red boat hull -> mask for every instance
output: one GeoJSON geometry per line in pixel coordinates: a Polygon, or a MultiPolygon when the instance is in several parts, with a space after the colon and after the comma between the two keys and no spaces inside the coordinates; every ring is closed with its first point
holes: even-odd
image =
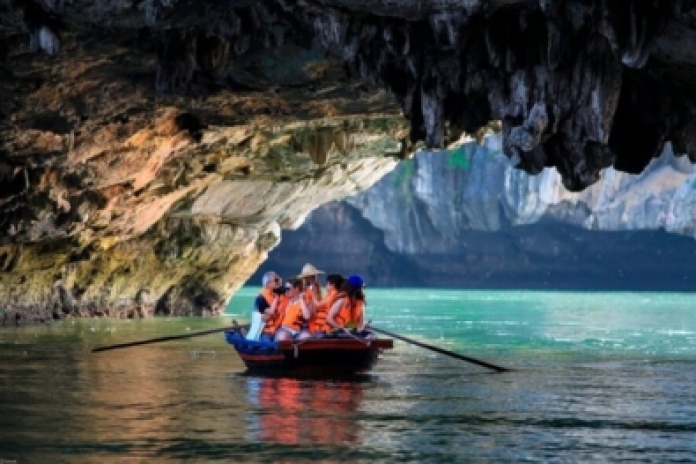
{"type": "Polygon", "coordinates": [[[232,344],[247,367],[249,373],[295,376],[330,375],[351,375],[365,373],[372,368],[384,350],[393,348],[393,339],[379,339],[365,340],[354,338],[337,338],[309,339],[291,342],[287,341],[275,343],[248,341],[235,333],[226,333],[227,342],[232,344]]]}

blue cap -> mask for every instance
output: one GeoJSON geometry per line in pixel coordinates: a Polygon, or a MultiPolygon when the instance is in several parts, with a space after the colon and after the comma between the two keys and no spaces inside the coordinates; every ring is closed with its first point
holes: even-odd
{"type": "Polygon", "coordinates": [[[347,280],[347,281],[352,287],[357,288],[361,288],[364,286],[364,282],[362,278],[358,275],[350,275],[347,280]]]}

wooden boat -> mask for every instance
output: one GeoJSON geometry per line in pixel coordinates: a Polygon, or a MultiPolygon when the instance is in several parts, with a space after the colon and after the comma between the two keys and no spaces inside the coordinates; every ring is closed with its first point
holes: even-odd
{"type": "Polygon", "coordinates": [[[294,341],[271,342],[248,340],[237,331],[226,331],[225,335],[226,341],[233,346],[247,367],[248,373],[287,376],[344,376],[364,373],[370,370],[384,350],[393,348],[393,339],[366,339],[355,336],[316,338],[294,341]]]}

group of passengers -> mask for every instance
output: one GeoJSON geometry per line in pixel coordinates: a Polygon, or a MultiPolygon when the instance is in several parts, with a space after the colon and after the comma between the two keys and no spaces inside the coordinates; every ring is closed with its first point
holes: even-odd
{"type": "Polygon", "coordinates": [[[264,341],[300,340],[312,337],[321,338],[350,329],[361,331],[365,330],[364,311],[365,306],[364,283],[359,275],[352,275],[346,278],[339,274],[330,274],[326,276],[325,293],[322,288],[318,276],[324,272],[307,263],[300,274],[283,285],[281,277],[272,271],[266,272],[262,279],[263,287],[254,304],[254,313],[258,323],[253,323],[248,337],[264,341]]]}

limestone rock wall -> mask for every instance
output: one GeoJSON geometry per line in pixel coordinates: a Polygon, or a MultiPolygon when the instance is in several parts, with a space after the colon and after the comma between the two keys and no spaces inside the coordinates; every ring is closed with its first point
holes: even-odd
{"type": "Polygon", "coordinates": [[[462,230],[496,231],[508,223],[513,225],[532,224],[544,219],[552,219],[594,230],[607,231],[630,230],[664,230],[693,237],[696,212],[693,208],[695,170],[688,160],[674,157],[669,146],[662,157],[652,162],[641,175],[635,175],[619,172],[612,168],[603,171],[601,181],[582,192],[570,192],[565,189],[558,173],[552,169],[546,169],[538,175],[532,176],[513,168],[509,160],[501,154],[501,141],[499,137],[489,137],[482,146],[472,143],[444,152],[418,154],[413,161],[407,161],[388,177],[368,191],[346,200],[360,211],[367,220],[385,233],[385,244],[390,250],[402,253],[413,253],[424,250],[445,252],[462,230]]]}
{"type": "Polygon", "coordinates": [[[501,151],[501,137],[489,137],[482,146],[472,143],[438,153],[423,152],[404,162],[372,188],[337,204],[326,205],[313,213],[299,232],[288,235],[263,267],[294,274],[305,259],[330,270],[365,273],[375,285],[481,286],[500,287],[627,288],[692,289],[696,282],[689,281],[696,257],[696,210],[693,206],[695,170],[687,159],[674,157],[668,150],[639,176],[606,169],[599,182],[582,192],[567,192],[558,173],[550,168],[533,177],[513,168],[501,151]],[[343,241],[332,240],[340,231],[343,241]]]}
{"type": "MultiPolygon", "coordinates": [[[[263,130],[249,126],[209,127],[194,138],[174,124],[179,115],[166,114],[151,125],[120,140],[106,130],[92,135],[97,142],[72,147],[62,164],[36,167],[13,195],[5,198],[0,249],[0,296],[9,316],[18,310],[24,317],[43,318],[94,315],[121,317],[155,314],[200,315],[219,313],[230,295],[252,274],[280,239],[281,230],[295,228],[311,210],[327,202],[352,195],[369,186],[391,170],[402,151],[405,125],[401,118],[345,119],[309,121],[263,130]]],[[[8,174],[23,180],[26,174],[21,170],[8,174]]]]}

